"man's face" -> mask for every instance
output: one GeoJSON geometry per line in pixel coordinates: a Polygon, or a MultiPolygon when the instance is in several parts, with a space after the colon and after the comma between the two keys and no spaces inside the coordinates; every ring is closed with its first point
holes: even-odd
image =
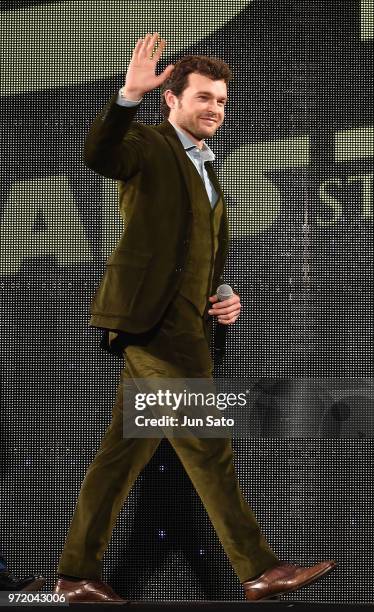
{"type": "Polygon", "coordinates": [[[188,84],[178,99],[169,89],[166,98],[168,103],[171,108],[169,116],[170,121],[176,124],[192,135],[195,139],[200,140],[213,136],[224,121],[225,106],[227,99],[227,87],[224,80],[213,80],[206,76],[198,73],[190,73],[188,76],[188,84]]]}

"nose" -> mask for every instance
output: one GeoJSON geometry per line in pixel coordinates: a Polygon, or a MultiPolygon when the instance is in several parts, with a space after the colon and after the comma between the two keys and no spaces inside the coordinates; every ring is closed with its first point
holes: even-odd
{"type": "Polygon", "coordinates": [[[220,115],[222,111],[222,108],[221,108],[216,100],[210,100],[207,109],[207,111],[213,115],[220,115]]]}

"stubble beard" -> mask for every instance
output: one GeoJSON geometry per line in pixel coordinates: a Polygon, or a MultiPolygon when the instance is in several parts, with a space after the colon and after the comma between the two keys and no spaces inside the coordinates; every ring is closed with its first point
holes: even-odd
{"type": "MultiPolygon", "coordinates": [[[[214,126],[215,130],[211,133],[202,133],[198,131],[198,127],[194,125],[192,121],[185,117],[184,113],[185,109],[183,105],[182,100],[180,100],[179,105],[179,111],[181,111],[181,116],[180,121],[178,121],[179,126],[181,127],[189,133],[196,139],[200,141],[206,138],[213,137],[218,129],[219,127],[216,122],[214,126]]],[[[200,121],[200,117],[196,116],[196,122],[200,121]]]]}
{"type": "MultiPolygon", "coordinates": [[[[187,131],[196,139],[200,141],[201,140],[214,136],[218,128],[217,124],[214,125],[214,131],[211,132],[207,130],[207,132],[201,132],[197,126],[191,121],[186,121],[182,119],[180,123],[181,127],[187,131]]],[[[196,121],[199,121],[199,118],[196,118],[196,121]]]]}

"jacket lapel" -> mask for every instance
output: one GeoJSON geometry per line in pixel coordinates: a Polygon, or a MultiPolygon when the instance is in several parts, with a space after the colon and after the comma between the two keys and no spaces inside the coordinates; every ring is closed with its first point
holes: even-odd
{"type": "MultiPolygon", "coordinates": [[[[186,161],[187,154],[174,128],[166,118],[162,123],[153,128],[163,135],[172,149],[177,160],[188,194],[190,201],[192,196],[192,190],[190,182],[190,175],[186,161]]],[[[227,215],[227,205],[220,185],[218,179],[211,162],[205,163],[209,177],[212,181],[217,192],[223,201],[223,211],[221,231],[221,239],[226,243],[223,247],[226,252],[229,240],[229,233],[227,215]]]]}
{"type": "Polygon", "coordinates": [[[208,174],[217,192],[222,199],[223,205],[223,210],[220,240],[224,240],[225,244],[226,253],[229,239],[228,214],[227,207],[223,192],[214,169],[210,161],[205,164],[208,174]]]}
{"type": "Polygon", "coordinates": [[[187,162],[186,158],[187,154],[175,130],[169,121],[165,119],[163,122],[154,128],[165,137],[166,140],[172,149],[178,163],[188,194],[190,201],[191,199],[192,190],[190,182],[190,174],[188,170],[187,162]]]}

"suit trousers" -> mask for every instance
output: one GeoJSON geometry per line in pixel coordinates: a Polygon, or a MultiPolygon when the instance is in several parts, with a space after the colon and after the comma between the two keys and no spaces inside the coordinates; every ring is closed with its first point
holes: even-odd
{"type": "MultiPolygon", "coordinates": [[[[142,344],[128,345],[125,349],[125,366],[122,370],[112,414],[112,419],[95,457],[89,466],[83,481],[58,568],[58,573],[94,580],[100,579],[102,567],[102,558],[107,547],[119,513],[137,477],[156,451],[162,438],[125,438],[123,434],[124,409],[123,400],[123,388],[134,386],[133,380],[156,377],[171,378],[177,377],[212,378],[213,366],[210,351],[212,320],[201,316],[195,306],[178,292],[169,305],[161,321],[146,338],[142,344]]],[[[240,489],[234,466],[231,438],[168,437],[168,441],[173,447],[200,497],[231,564],[241,582],[245,581],[278,563],[279,559],[270,548],[261,532],[255,516],[244,498],[240,489]]]]}

